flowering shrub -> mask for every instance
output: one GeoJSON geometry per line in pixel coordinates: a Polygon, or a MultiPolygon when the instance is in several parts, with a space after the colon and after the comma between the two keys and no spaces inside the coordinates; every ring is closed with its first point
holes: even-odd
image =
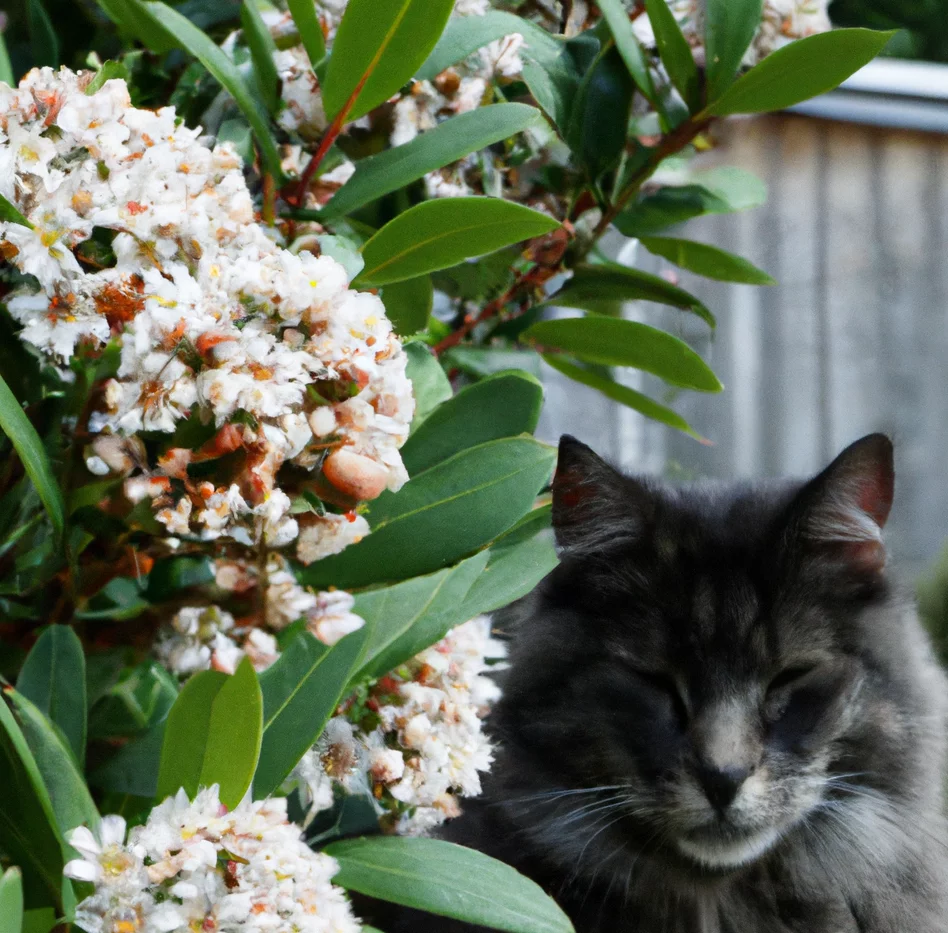
{"type": "Polygon", "coordinates": [[[610,230],[680,268],[718,279],[766,285],[767,273],[712,246],[665,235],[665,228],[698,214],[742,209],[761,200],[761,184],[737,170],[698,171],[689,156],[713,145],[716,118],[785,107],[835,85],[878,52],[888,36],[858,29],[830,32],[822,5],[792,0],[622,3],[460,0],[288,0],[285,10],[246,0],[233,22],[215,4],[101,0],[102,29],[115,53],[57,67],[58,34],[39,0],[30,0],[34,68],[17,78],[0,43],[0,425],[5,465],[0,473],[0,786],[0,933],[41,932],[63,923],[91,933],[201,931],[348,931],[360,928],[344,888],[516,933],[570,929],[566,918],[533,883],[479,855],[422,837],[476,795],[493,756],[483,721],[499,688],[488,671],[504,661],[488,615],[527,593],[555,564],[544,497],[554,453],[533,437],[550,368],[673,428],[696,433],[676,412],[617,381],[612,368],[632,367],[696,392],[722,388],[705,362],[676,336],[622,316],[627,301],[667,303],[714,325],[712,311],[673,281],[609,259],[599,240],[610,230]],[[487,866],[496,889],[489,906],[473,895],[487,866]]]}

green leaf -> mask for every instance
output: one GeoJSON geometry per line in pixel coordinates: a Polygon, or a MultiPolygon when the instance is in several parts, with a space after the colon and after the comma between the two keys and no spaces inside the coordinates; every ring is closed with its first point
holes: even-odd
{"type": "Polygon", "coordinates": [[[739,69],[743,57],[760,25],[764,0],[706,0],[705,20],[706,78],[709,100],[716,100],[732,83],[739,69]]]}
{"type": "Polygon", "coordinates": [[[426,174],[525,130],[543,124],[543,117],[536,108],[516,103],[505,103],[478,108],[450,119],[403,145],[392,148],[357,162],[355,174],[330,200],[320,213],[326,219],[348,215],[358,208],[384,195],[402,188],[426,174]]]}
{"type": "Polygon", "coordinates": [[[365,620],[371,632],[364,658],[356,676],[352,678],[353,684],[368,678],[381,676],[441,639],[449,630],[473,617],[463,609],[467,595],[488,564],[489,552],[483,551],[452,567],[390,586],[357,594],[354,611],[365,620]]]}
{"type": "Polygon", "coordinates": [[[381,229],[365,244],[362,252],[367,266],[353,285],[362,288],[383,285],[453,266],[466,259],[490,253],[509,245],[548,233],[561,225],[549,216],[516,203],[488,197],[459,197],[425,201],[400,214],[381,229]]]}
{"type": "Polygon", "coordinates": [[[0,933],[21,933],[23,918],[23,899],[22,872],[18,867],[14,866],[5,871],[0,878],[0,933]]]}
{"type": "Polygon", "coordinates": [[[122,678],[108,688],[101,701],[94,705],[90,713],[89,732],[91,738],[107,739],[132,736],[142,732],[166,717],[178,695],[177,681],[158,661],[146,660],[127,671],[122,678]]]}
{"type": "Polygon", "coordinates": [[[671,409],[654,401],[642,393],[600,375],[563,357],[552,354],[544,354],[544,360],[555,369],[573,380],[596,389],[608,398],[618,402],[650,419],[667,425],[683,432],[700,441],[704,440],[681,416],[671,409]]]}
{"type": "Polygon", "coordinates": [[[614,316],[620,313],[623,304],[630,301],[641,300],[668,305],[692,312],[714,328],[716,322],[713,315],[699,300],[686,291],[655,275],[614,263],[579,266],[560,291],[549,298],[547,302],[551,306],[571,307],[614,316]]]}
{"type": "Polygon", "coordinates": [[[154,21],[173,35],[180,46],[196,58],[233,98],[253,130],[261,150],[262,157],[268,171],[279,185],[283,178],[278,147],[271,130],[266,112],[257,102],[234,62],[202,31],[176,10],[157,0],[150,0],[138,4],[154,21]]]}
{"type": "Polygon", "coordinates": [[[0,376],[0,429],[10,440],[20,459],[27,474],[35,487],[57,533],[62,534],[64,527],[65,506],[40,438],[24,412],[20,404],[4,380],[0,376]]]}
{"type": "Polygon", "coordinates": [[[86,88],[84,93],[88,96],[91,96],[98,92],[104,85],[107,81],[115,79],[128,80],[130,76],[128,70],[124,62],[112,60],[109,60],[104,62],[96,73],[94,78],[86,88]]]}
{"type": "Polygon", "coordinates": [[[80,640],[70,626],[54,625],[45,629],[27,656],[17,680],[17,689],[60,729],[80,765],[84,762],[86,740],[87,714],[85,658],[80,640]]]}
{"type": "Polygon", "coordinates": [[[0,81],[14,87],[16,83],[7,47],[1,31],[0,33],[0,81]]]}
{"type": "Polygon", "coordinates": [[[315,3],[310,0],[288,0],[287,5],[300,36],[300,40],[306,51],[311,64],[314,70],[321,66],[326,54],[325,39],[316,11],[315,3]]]}
{"type": "Polygon", "coordinates": [[[665,0],[646,0],[645,4],[648,17],[653,28],[661,60],[672,82],[692,112],[699,110],[701,106],[701,87],[697,69],[691,49],[680,28],[672,11],[665,0]]]}
{"type": "Polygon", "coordinates": [[[438,407],[412,436],[401,450],[403,462],[410,475],[414,476],[465,449],[487,441],[534,432],[538,421],[543,399],[543,387],[539,380],[527,373],[514,371],[495,375],[467,387],[438,407]]]}
{"type": "Polygon", "coordinates": [[[720,166],[691,174],[690,180],[712,195],[715,200],[707,205],[708,212],[731,212],[747,210],[762,205],[767,200],[767,187],[761,179],[752,173],[733,166],[720,166]]]}
{"type": "Polygon", "coordinates": [[[578,154],[594,180],[617,163],[626,145],[633,94],[635,85],[623,60],[616,47],[612,43],[602,50],[581,83],[567,135],[571,149],[578,154]]]}
{"type": "Polygon", "coordinates": [[[167,720],[162,720],[151,727],[147,732],[124,745],[107,761],[92,773],[90,780],[95,786],[117,793],[151,799],[156,797],[163,741],[167,720]]]}
{"type": "Polygon", "coordinates": [[[879,54],[895,33],[854,28],[833,30],[795,41],[775,51],[741,77],[707,108],[707,114],[718,116],[741,113],[751,113],[781,110],[833,89],[879,54]]]}
{"type": "Polygon", "coordinates": [[[552,45],[543,44],[527,46],[521,54],[524,60],[523,77],[534,99],[564,135],[568,129],[582,80],[599,53],[600,42],[592,36],[584,33],[567,41],[558,41],[552,45]]]}
{"type": "Polygon", "coordinates": [[[55,68],[60,65],[60,45],[57,33],[41,0],[27,0],[27,19],[29,31],[32,56],[32,63],[34,67],[49,66],[55,68]]]}
{"type": "Polygon", "coordinates": [[[434,291],[430,276],[426,275],[389,284],[382,288],[381,297],[388,317],[395,331],[399,336],[408,337],[424,329],[427,325],[432,308],[434,291]]]}
{"type": "Polygon", "coordinates": [[[725,213],[729,209],[726,202],[700,185],[689,184],[678,186],[667,186],[639,196],[637,200],[617,217],[615,223],[620,232],[629,237],[639,237],[657,232],[707,213],[725,213]]]}
{"type": "Polygon", "coordinates": [[[768,274],[743,258],[709,245],[689,240],[659,237],[643,237],[639,240],[649,252],[662,257],[682,268],[714,280],[759,285],[776,285],[776,281],[768,274]]]}
{"type": "Polygon", "coordinates": [[[654,102],[655,90],[645,55],[634,33],[629,16],[621,0],[599,0],[598,5],[613,37],[617,48],[632,78],[645,97],[654,102]]]}
{"type": "Polygon", "coordinates": [[[421,80],[430,80],[451,66],[465,59],[479,49],[498,39],[515,34],[522,35],[531,49],[539,45],[555,51],[559,44],[550,33],[530,22],[508,12],[497,10],[488,10],[484,15],[458,16],[450,19],[435,47],[416,75],[421,80]]]}
{"type": "Polygon", "coordinates": [[[273,56],[276,51],[276,46],[254,0],[244,0],[239,13],[244,36],[251,53],[254,77],[262,93],[264,104],[271,115],[276,113],[280,105],[279,80],[273,56]]]}
{"type": "Polygon", "coordinates": [[[25,907],[62,906],[62,871],[64,863],[64,843],[58,831],[52,805],[35,760],[22,733],[6,703],[0,700],[0,785],[3,789],[0,799],[0,837],[5,855],[22,869],[25,907]]]}
{"type": "Polygon", "coordinates": [[[51,908],[39,908],[24,911],[22,933],[49,933],[56,924],[57,920],[56,911],[51,908]]]}
{"type": "Polygon", "coordinates": [[[539,886],[509,866],[482,853],[440,840],[398,837],[374,837],[339,841],[327,847],[325,851],[338,861],[340,870],[333,880],[345,888],[372,897],[484,927],[516,933],[572,933],[573,927],[565,914],[539,886]]]}
{"type": "Polygon", "coordinates": [[[364,267],[364,260],[359,250],[361,245],[344,235],[321,234],[316,237],[320,248],[320,255],[325,255],[334,259],[344,267],[349,281],[354,280],[364,267]]]}
{"type": "Polygon", "coordinates": [[[367,625],[330,647],[319,642],[307,631],[302,631],[290,642],[279,659],[261,675],[264,715],[263,741],[259,763],[253,784],[253,796],[258,799],[275,792],[304,754],[316,741],[341,700],[354,673],[360,666],[373,627],[367,625]]]}
{"type": "Polygon", "coordinates": [[[453,0],[358,0],[349,0],[333,44],[333,52],[327,69],[323,98],[327,117],[330,121],[341,115],[349,121],[356,120],[388,99],[410,80],[438,41],[453,8],[453,0]]]}
{"type": "Polygon", "coordinates": [[[530,593],[558,564],[551,527],[551,509],[547,506],[532,510],[507,533],[491,543],[487,566],[469,590],[459,613],[464,619],[499,609],[530,593]]]}
{"type": "Polygon", "coordinates": [[[445,364],[458,368],[463,372],[476,378],[484,378],[513,369],[521,370],[540,378],[541,374],[540,358],[534,351],[520,349],[514,350],[460,346],[450,349],[442,358],[445,364]]]}
{"type": "Polygon", "coordinates": [[[553,469],[554,451],[528,437],[494,440],[465,450],[419,475],[397,493],[384,493],[372,503],[367,516],[373,532],[341,553],[320,561],[300,572],[300,581],[308,585],[351,588],[427,574],[469,555],[512,526],[529,508],[553,469]]]}
{"type": "Polygon", "coordinates": [[[146,596],[150,602],[159,603],[187,588],[199,586],[212,582],[215,577],[213,564],[207,556],[183,556],[163,559],[156,561],[148,577],[146,596]]]}
{"type": "Polygon", "coordinates": [[[452,397],[451,386],[439,362],[425,344],[415,342],[405,345],[405,351],[408,358],[407,375],[412,384],[415,401],[415,410],[411,428],[412,433],[419,428],[436,407],[452,397]]]}
{"type": "Polygon", "coordinates": [[[175,37],[151,15],[140,0],[96,0],[106,14],[122,31],[130,33],[140,41],[151,51],[157,54],[163,54],[178,46],[175,37]]]}
{"type": "Polygon", "coordinates": [[[201,672],[186,683],[168,716],[163,742],[158,780],[158,797],[173,796],[182,786],[192,799],[200,788],[219,783],[221,803],[231,809],[238,804],[251,784],[260,754],[263,723],[263,704],[260,685],[249,659],[245,658],[231,677],[213,670],[201,672]]]}
{"type": "Polygon", "coordinates": [[[524,338],[541,345],[546,352],[558,350],[574,355],[587,362],[611,366],[631,366],[654,374],[673,385],[709,392],[716,392],[722,389],[721,383],[700,357],[684,342],[668,333],[638,322],[599,316],[541,321],[525,332],[524,338]]]}
{"type": "Polygon", "coordinates": [[[6,698],[12,705],[18,722],[32,753],[49,795],[60,833],[64,834],[83,824],[95,830],[99,822],[99,815],[75,758],[60,732],[40,710],[18,691],[7,691],[6,698]]]}

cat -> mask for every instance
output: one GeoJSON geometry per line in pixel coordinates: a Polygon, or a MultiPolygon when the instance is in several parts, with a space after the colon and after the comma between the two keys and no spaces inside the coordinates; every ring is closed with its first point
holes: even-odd
{"type": "MultiPolygon", "coordinates": [[[[856,442],[810,482],[672,487],[652,479],[624,477],[576,439],[563,436],[553,486],[553,522],[561,563],[517,612],[502,698],[490,717],[498,755],[481,797],[465,802],[465,814],[445,825],[440,836],[498,857],[537,882],[556,899],[579,933],[945,933],[948,929],[948,834],[941,811],[945,770],[946,683],[910,602],[889,578],[881,532],[893,502],[893,445],[876,433],[856,442]]],[[[482,928],[407,911],[385,930],[458,933],[482,928]]]]}

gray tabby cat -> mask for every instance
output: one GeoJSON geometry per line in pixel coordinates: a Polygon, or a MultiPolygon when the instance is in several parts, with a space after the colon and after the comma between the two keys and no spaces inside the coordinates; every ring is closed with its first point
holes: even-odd
{"type": "MultiPolygon", "coordinates": [[[[578,441],[564,436],[554,486],[554,525],[563,561],[532,598],[515,629],[503,699],[491,718],[500,753],[484,792],[442,835],[503,859],[537,881],[556,898],[581,933],[945,933],[948,929],[948,836],[942,814],[945,773],[946,684],[910,602],[888,580],[881,531],[890,510],[894,480],[891,443],[874,434],[852,445],[811,482],[747,487],[697,485],[683,489],[621,476],[578,441]]],[[[419,914],[404,914],[384,928],[447,933],[475,928],[419,914]]]]}

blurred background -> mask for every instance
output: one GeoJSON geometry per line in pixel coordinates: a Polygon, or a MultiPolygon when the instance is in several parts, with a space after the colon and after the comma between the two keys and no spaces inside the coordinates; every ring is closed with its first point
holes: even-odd
{"type": "MultiPolygon", "coordinates": [[[[837,24],[902,29],[888,47],[889,57],[875,61],[837,91],[809,103],[796,112],[755,118],[719,130],[716,149],[700,157],[704,166],[733,165],[754,172],[768,184],[767,204],[745,213],[705,216],[680,227],[681,234],[744,255],[780,282],[770,288],[681,280],[718,315],[718,331],[711,337],[689,316],[643,302],[630,315],[676,332],[702,353],[726,386],[723,394],[706,396],[675,391],[652,377],[631,384],[673,404],[710,443],[703,445],[546,371],[548,397],[542,435],[551,440],[563,432],[574,433],[623,468],[688,479],[700,476],[753,478],[814,473],[850,442],[874,430],[891,434],[897,448],[897,498],[888,529],[893,555],[909,576],[932,564],[948,534],[948,0],[838,0],[829,8],[837,24]]],[[[668,276],[672,266],[626,245],[619,259],[668,276]]]]}

